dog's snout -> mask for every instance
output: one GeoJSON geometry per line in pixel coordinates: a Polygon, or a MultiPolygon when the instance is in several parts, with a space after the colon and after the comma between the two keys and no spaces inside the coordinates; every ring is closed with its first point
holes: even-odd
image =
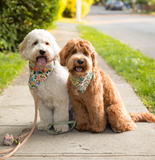
{"type": "Polygon", "coordinates": [[[80,59],[79,58],[77,62],[79,63],[77,64],[81,64],[80,65],[84,63],[84,60],[80,59]]]}
{"type": "Polygon", "coordinates": [[[45,50],[41,50],[38,52],[42,55],[43,55],[47,52],[45,50]]]}

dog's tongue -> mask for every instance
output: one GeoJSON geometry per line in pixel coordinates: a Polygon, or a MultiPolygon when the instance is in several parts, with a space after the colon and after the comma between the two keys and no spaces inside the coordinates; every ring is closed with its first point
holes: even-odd
{"type": "Polygon", "coordinates": [[[83,71],[82,70],[82,67],[76,67],[76,71],[79,72],[83,71]]]}
{"type": "Polygon", "coordinates": [[[41,66],[45,66],[46,62],[46,58],[42,57],[39,57],[38,60],[39,65],[41,66]]]}

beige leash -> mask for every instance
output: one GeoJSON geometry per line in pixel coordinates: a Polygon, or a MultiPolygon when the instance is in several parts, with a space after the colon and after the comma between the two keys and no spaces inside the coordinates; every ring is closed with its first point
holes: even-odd
{"type": "Polygon", "coordinates": [[[23,129],[21,133],[26,132],[24,131],[29,131],[30,129],[30,132],[23,134],[15,140],[19,141],[18,142],[18,145],[15,147],[8,149],[0,151],[0,154],[2,154],[10,152],[10,153],[2,157],[0,157],[0,160],[2,160],[8,158],[14,154],[19,148],[23,146],[30,137],[34,131],[36,125],[37,119],[37,90],[35,86],[34,90],[34,94],[35,106],[35,114],[34,123],[32,127],[33,128],[27,128],[23,129]],[[25,138],[21,143],[20,140],[24,138],[25,136],[25,138]]]}
{"type": "MultiPolygon", "coordinates": [[[[35,86],[34,90],[34,94],[35,108],[35,115],[34,122],[32,128],[26,128],[21,131],[21,136],[20,136],[16,139],[15,140],[17,144],[17,146],[12,148],[0,151],[0,154],[2,154],[10,152],[10,153],[2,157],[0,157],[0,160],[3,160],[12,156],[17,150],[23,146],[30,137],[34,131],[36,125],[37,119],[37,90],[35,86]],[[23,134],[23,132],[28,132],[26,131],[30,131],[30,132],[23,134]],[[22,139],[25,138],[22,142],[19,141],[22,139]]],[[[76,121],[69,121],[65,122],[54,122],[48,125],[47,130],[48,133],[54,135],[56,135],[66,133],[70,131],[75,127],[76,123],[76,121]],[[65,124],[73,124],[72,128],[69,131],[60,133],[54,133],[49,130],[49,126],[56,125],[63,125],[65,124]]]]}

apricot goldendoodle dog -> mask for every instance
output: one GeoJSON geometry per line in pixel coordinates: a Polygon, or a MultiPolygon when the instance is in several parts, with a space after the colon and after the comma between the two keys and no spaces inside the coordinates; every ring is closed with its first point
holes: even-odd
{"type": "Polygon", "coordinates": [[[118,91],[111,79],[97,66],[95,49],[93,47],[90,42],[79,38],[77,39],[72,39],[68,41],[68,42],[60,52],[60,64],[63,66],[67,66],[70,74],[67,83],[67,85],[75,113],[75,119],[77,123],[76,129],[80,131],[103,132],[105,128],[108,120],[114,132],[119,132],[133,130],[137,125],[133,122],[144,121],[151,122],[155,122],[155,116],[150,113],[127,113],[120,96],[118,91]]]}

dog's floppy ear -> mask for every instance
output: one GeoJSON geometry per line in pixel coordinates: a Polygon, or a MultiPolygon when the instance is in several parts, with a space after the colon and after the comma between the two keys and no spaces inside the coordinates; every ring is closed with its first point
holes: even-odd
{"type": "Polygon", "coordinates": [[[75,43],[76,45],[76,40],[74,39],[70,39],[67,43],[62,49],[59,53],[60,60],[60,64],[63,66],[66,66],[66,60],[69,55],[69,54],[72,49],[73,48],[74,48],[75,43]]]}
{"type": "Polygon", "coordinates": [[[93,66],[94,68],[97,64],[96,57],[96,52],[95,51],[91,53],[92,63],[93,61],[93,66]]]}
{"type": "Polygon", "coordinates": [[[26,54],[27,42],[27,37],[25,37],[23,41],[19,44],[18,49],[19,47],[19,53],[21,54],[21,58],[25,60],[28,60],[27,53],[26,54]]]}
{"type": "Polygon", "coordinates": [[[67,50],[66,51],[67,47],[67,44],[66,44],[59,53],[60,60],[60,64],[63,66],[66,66],[66,59],[65,59],[67,52],[66,54],[67,50]]]}

